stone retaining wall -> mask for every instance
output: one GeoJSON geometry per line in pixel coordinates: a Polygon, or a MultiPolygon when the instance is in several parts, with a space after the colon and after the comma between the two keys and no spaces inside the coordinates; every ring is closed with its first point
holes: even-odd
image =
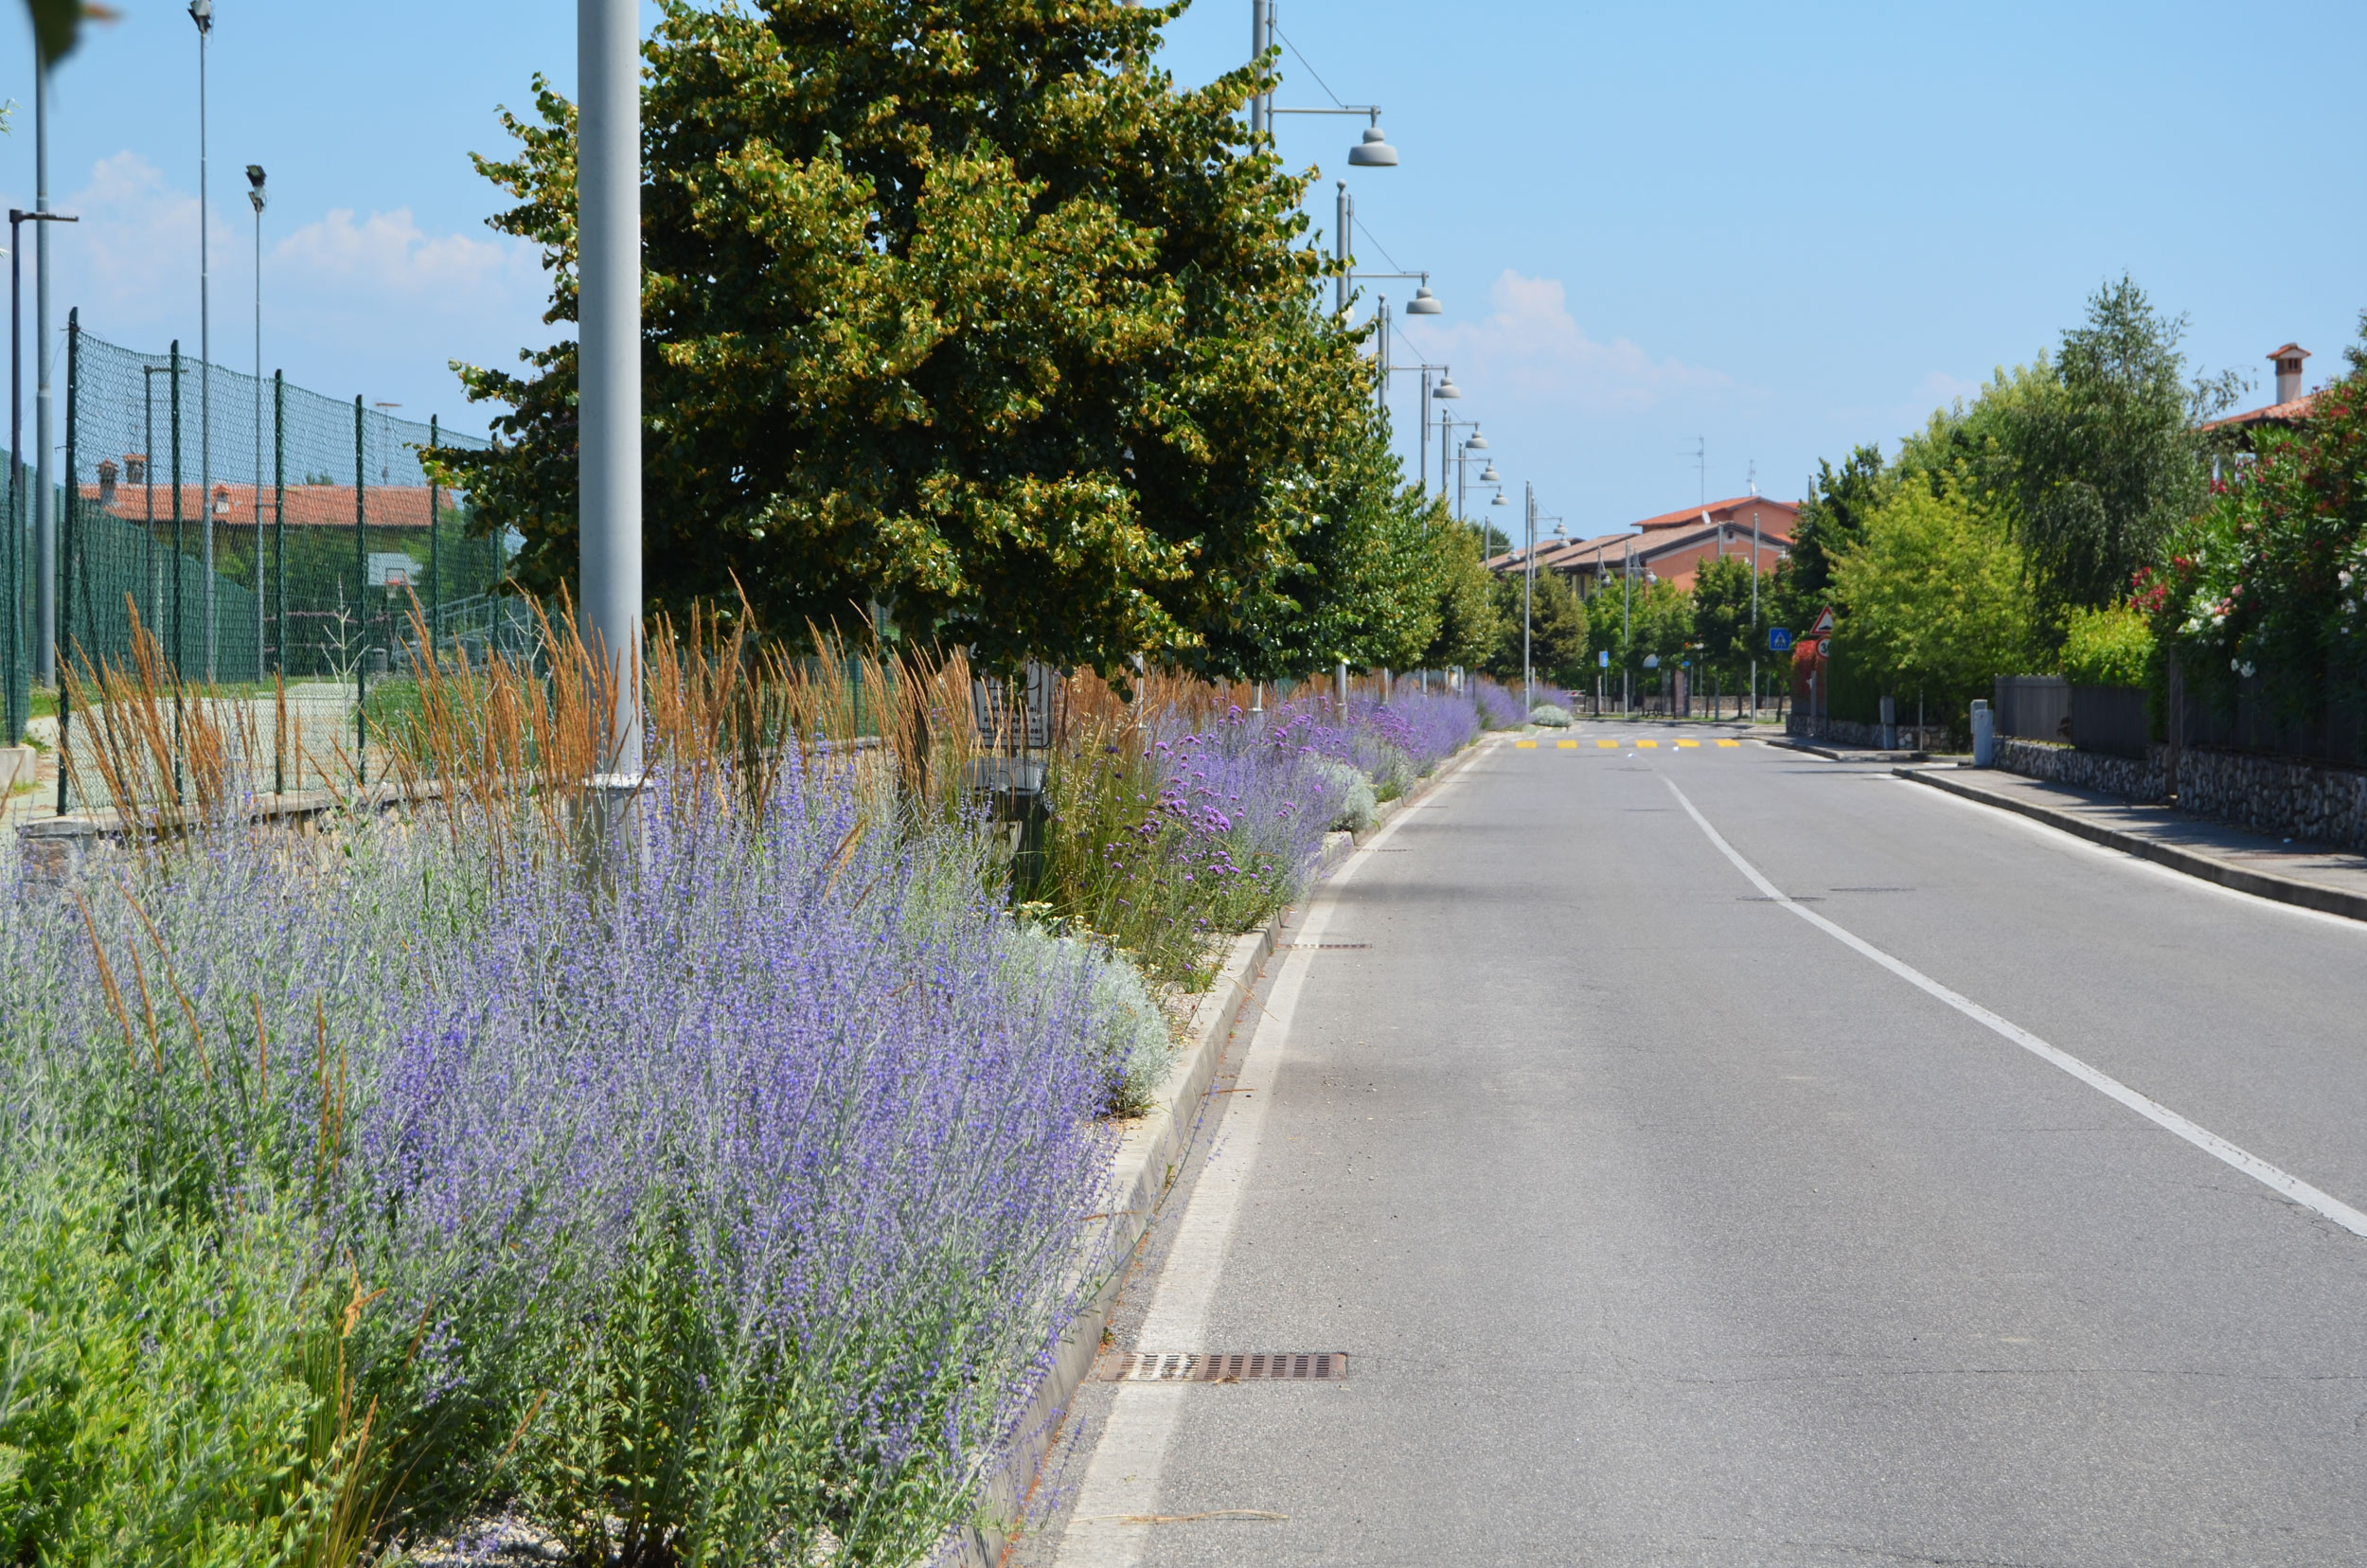
{"type": "MultiPolygon", "coordinates": [[[[2177,804],[2180,810],[2270,833],[2367,850],[2367,771],[2232,751],[2189,748],[2180,758],[2177,804]]],[[[2138,802],[2158,802],[2166,798],[2165,746],[2152,743],[2144,760],[2027,739],[2002,737],[1997,740],[1996,766],[2026,776],[2107,793],[2138,802]]]]}

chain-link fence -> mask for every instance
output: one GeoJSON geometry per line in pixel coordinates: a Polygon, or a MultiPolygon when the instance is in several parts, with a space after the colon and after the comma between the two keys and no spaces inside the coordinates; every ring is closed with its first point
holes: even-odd
{"type": "MultiPolygon", "coordinates": [[[[70,316],[57,638],[63,664],[76,670],[133,666],[137,632],[145,630],[190,696],[215,704],[273,704],[282,683],[296,724],[249,723],[283,755],[251,759],[250,776],[291,790],[330,757],[368,772],[372,687],[415,665],[420,625],[443,652],[518,651],[532,628],[530,605],[500,593],[508,551],[503,539],[472,537],[469,499],[437,482],[424,460],[436,450],[481,450],[483,441],[394,417],[389,406],[340,400],[185,357],[177,342],[162,354],[135,352],[97,338],[70,316]]],[[[70,768],[59,806],[88,803],[97,780],[70,768]]]]}

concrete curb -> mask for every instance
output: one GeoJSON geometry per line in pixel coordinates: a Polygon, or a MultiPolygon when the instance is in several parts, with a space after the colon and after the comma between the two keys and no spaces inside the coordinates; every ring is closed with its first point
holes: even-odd
{"type": "MultiPolygon", "coordinates": [[[[1090,1375],[1132,1260],[1181,1166],[1184,1149],[1197,1134],[1209,1089],[1235,1028],[1250,1005],[1265,960],[1278,946],[1299,909],[1295,904],[1282,909],[1264,929],[1238,937],[1216,981],[1195,1005],[1176,1063],[1157,1092],[1153,1109],[1125,1133],[1112,1166],[1106,1209],[1111,1221],[1101,1256],[1110,1271],[1072,1327],[989,1476],[972,1522],[958,1528],[933,1559],[944,1568],[999,1568],[1010,1546],[1042,1462],[1077,1390],[1090,1375]]],[[[1484,735],[1401,797],[1383,806],[1375,828],[1357,837],[1358,844],[1491,746],[1491,736],[1484,735]]],[[[1326,877],[1354,852],[1344,832],[1327,835],[1317,877],[1326,877]]]]}
{"type": "Polygon", "coordinates": [[[1813,744],[1793,738],[1764,738],[1764,743],[1772,747],[1799,752],[1833,760],[1884,763],[1922,762],[1931,760],[1929,754],[1921,751],[1882,751],[1875,750],[1842,751],[1813,744]]]}
{"type": "Polygon", "coordinates": [[[1958,782],[1934,770],[1896,768],[1895,775],[1990,807],[2020,814],[2073,835],[2237,891],[2367,922],[2367,895],[2245,868],[2217,858],[2097,824],[2073,813],[2031,802],[2001,796],[1958,782]]]}

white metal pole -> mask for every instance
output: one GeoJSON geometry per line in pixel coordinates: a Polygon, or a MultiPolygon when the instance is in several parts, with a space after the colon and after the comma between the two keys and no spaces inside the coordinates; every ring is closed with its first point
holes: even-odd
{"type": "Polygon", "coordinates": [[[642,613],[641,278],[638,14],[637,0],[578,0],[579,149],[578,187],[579,262],[579,571],[582,634],[615,682],[615,728],[610,736],[612,773],[630,777],[642,771],[640,665],[642,613]]]}
{"type": "Polygon", "coordinates": [[[211,23],[211,6],[191,7],[199,33],[201,303],[200,466],[201,470],[200,512],[203,521],[202,548],[204,569],[205,679],[209,685],[216,680],[218,636],[215,565],[215,520],[211,478],[210,369],[210,268],[206,80],[207,45],[211,23]]]}
{"type": "MultiPolygon", "coordinates": [[[[53,505],[51,360],[50,355],[50,223],[37,220],[34,224],[36,246],[36,316],[34,352],[36,366],[36,473],[33,497],[36,621],[35,677],[45,686],[58,681],[57,521],[53,505]]],[[[47,62],[37,62],[35,86],[36,213],[47,214],[46,103],[47,62]]]]}
{"type": "MultiPolygon", "coordinates": [[[[1252,59],[1255,67],[1262,71],[1267,48],[1267,0],[1252,0],[1253,16],[1252,59]]],[[[1267,130],[1266,100],[1263,92],[1253,92],[1248,104],[1250,129],[1254,136],[1267,130]]]]}
{"type": "Polygon", "coordinates": [[[1337,183],[1335,208],[1336,212],[1335,255],[1341,270],[1335,281],[1337,313],[1344,319],[1346,312],[1349,281],[1346,271],[1350,251],[1347,230],[1350,219],[1350,205],[1344,179],[1337,183]]]}

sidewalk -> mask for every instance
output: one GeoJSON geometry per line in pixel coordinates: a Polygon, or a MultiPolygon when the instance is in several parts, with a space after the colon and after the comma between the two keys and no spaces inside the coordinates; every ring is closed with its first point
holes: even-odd
{"type": "Polygon", "coordinates": [[[2075,835],[2239,891],[2367,921],[2367,857],[2323,846],[2286,841],[2230,824],[2184,814],[2169,807],[2132,804],[2112,796],[2034,779],[2000,770],[1961,767],[1896,768],[1899,776],[2035,819],[2075,835]]]}

